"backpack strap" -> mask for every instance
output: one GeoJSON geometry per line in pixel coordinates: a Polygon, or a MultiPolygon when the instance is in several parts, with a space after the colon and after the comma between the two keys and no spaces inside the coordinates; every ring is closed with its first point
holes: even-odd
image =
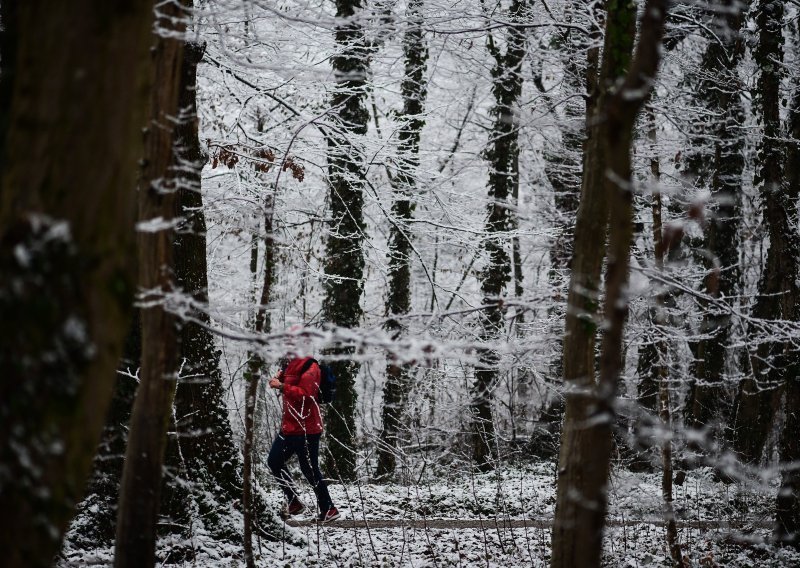
{"type": "Polygon", "coordinates": [[[312,365],[316,363],[318,365],[320,364],[313,358],[309,358],[303,365],[299,371],[299,375],[301,376],[310,369],[312,365]]]}

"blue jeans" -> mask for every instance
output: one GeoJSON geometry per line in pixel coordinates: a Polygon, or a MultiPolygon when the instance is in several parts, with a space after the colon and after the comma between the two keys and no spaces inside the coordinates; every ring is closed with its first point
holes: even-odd
{"type": "Polygon", "coordinates": [[[314,490],[320,512],[324,513],[334,507],[326,484],[319,468],[319,446],[321,434],[309,435],[288,435],[278,434],[272,445],[267,462],[272,473],[276,478],[288,501],[291,502],[298,497],[286,465],[287,461],[296,454],[298,458],[301,471],[314,490]]]}

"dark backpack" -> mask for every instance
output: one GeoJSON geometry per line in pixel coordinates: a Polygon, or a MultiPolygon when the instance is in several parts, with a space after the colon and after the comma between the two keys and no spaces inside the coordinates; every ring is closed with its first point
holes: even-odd
{"type": "Polygon", "coordinates": [[[300,375],[306,372],[313,364],[317,364],[320,369],[320,387],[318,397],[318,401],[323,404],[330,404],[336,399],[336,378],[331,368],[327,365],[320,364],[316,359],[310,358],[302,367],[300,371],[300,375]]]}

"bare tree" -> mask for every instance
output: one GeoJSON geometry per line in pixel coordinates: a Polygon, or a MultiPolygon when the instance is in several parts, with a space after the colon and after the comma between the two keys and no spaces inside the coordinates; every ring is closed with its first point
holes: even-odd
{"type": "Polygon", "coordinates": [[[155,79],[151,94],[150,122],[147,129],[145,156],[139,194],[139,283],[141,291],[142,358],[139,384],[131,417],[127,449],[120,490],[115,550],[115,566],[152,566],[155,562],[156,529],[168,427],[171,421],[178,370],[178,351],[177,318],[166,309],[166,296],[174,287],[172,271],[174,267],[174,224],[177,217],[178,194],[175,184],[174,136],[173,119],[177,114],[184,41],[179,37],[185,28],[183,7],[176,3],[160,7],[159,13],[164,19],[158,23],[171,32],[157,37],[153,52],[155,79]]]}
{"type": "Polygon", "coordinates": [[[240,457],[229,419],[219,355],[210,327],[211,321],[207,310],[208,294],[206,224],[200,181],[202,167],[206,160],[199,141],[196,96],[197,68],[203,56],[205,45],[194,41],[187,41],[184,46],[181,70],[178,124],[175,128],[175,174],[182,222],[177,230],[174,253],[176,282],[190,300],[183,321],[179,323],[181,376],[177,388],[175,402],[176,426],[180,451],[188,478],[196,484],[193,494],[198,502],[206,527],[221,537],[238,540],[239,534],[233,534],[225,516],[227,505],[239,498],[241,491],[240,457]]]}
{"type": "MultiPolygon", "coordinates": [[[[512,198],[518,175],[518,122],[515,118],[516,107],[521,94],[523,81],[521,69],[526,50],[525,28],[512,26],[507,29],[505,52],[496,44],[492,35],[488,36],[487,47],[495,62],[492,72],[494,101],[492,113],[495,118],[488,147],[485,153],[490,165],[486,227],[487,237],[483,245],[486,265],[480,275],[482,295],[487,306],[481,315],[481,335],[483,340],[490,342],[499,338],[504,328],[502,298],[505,288],[511,277],[512,261],[507,249],[507,235],[512,223],[512,198]]],[[[492,393],[496,385],[499,361],[496,353],[490,349],[481,350],[479,363],[476,367],[470,407],[472,435],[473,458],[478,468],[484,471],[494,468],[497,452],[492,411],[492,393]]],[[[526,2],[516,0],[510,4],[508,15],[511,21],[518,22],[525,16],[526,2]]]]}
{"type": "Polygon", "coordinates": [[[637,11],[633,5],[613,0],[608,2],[602,68],[600,73],[601,93],[596,116],[598,124],[587,149],[585,177],[577,222],[564,347],[565,378],[569,381],[561,450],[553,536],[551,567],[599,566],[606,509],[606,488],[611,456],[611,430],[614,420],[614,401],[622,363],[623,328],[628,311],[626,288],[628,280],[630,248],[633,232],[633,190],[631,178],[631,148],[635,119],[651,92],[660,60],[668,0],[648,0],[644,7],[636,54],[631,58],[637,11]],[[596,282],[581,271],[584,255],[603,258],[604,199],[610,208],[608,256],[604,309],[607,322],[601,349],[600,376],[597,385],[593,379],[593,352],[586,347],[592,347],[595,324],[592,319],[595,309],[587,295],[597,290],[596,282]],[[593,154],[601,147],[606,149],[599,172],[593,154]],[[584,356],[574,367],[567,354],[574,354],[584,356]],[[585,239],[593,230],[599,231],[594,242],[585,239]],[[593,286],[587,289],[577,287],[581,281],[593,286]],[[600,179],[594,183],[585,183],[593,175],[600,179]],[[574,336],[569,333],[582,327],[574,336]]]}
{"type": "MultiPolygon", "coordinates": [[[[255,416],[259,383],[265,379],[263,375],[265,363],[258,353],[250,353],[246,375],[247,383],[245,398],[245,434],[243,448],[244,457],[242,502],[244,510],[244,553],[248,568],[252,568],[255,564],[252,542],[252,536],[258,516],[258,512],[253,474],[255,443],[255,416]]],[[[264,223],[265,239],[264,262],[264,278],[254,324],[255,332],[260,333],[271,331],[271,320],[268,307],[272,298],[275,272],[274,211],[274,190],[267,190],[264,207],[264,223]]]]}
{"type": "MultiPolygon", "coordinates": [[[[399,134],[399,157],[396,172],[390,180],[395,194],[392,211],[394,218],[390,227],[389,248],[389,281],[386,302],[387,321],[385,327],[396,339],[406,332],[406,327],[400,318],[409,312],[411,305],[411,257],[412,247],[409,222],[413,215],[420,141],[424,120],[424,106],[427,88],[425,74],[428,55],[422,16],[423,0],[410,0],[407,10],[408,27],[404,33],[403,46],[405,61],[404,77],[401,87],[403,98],[403,109],[398,117],[402,122],[399,134]]],[[[409,386],[409,366],[390,361],[387,367],[386,381],[383,392],[382,427],[378,456],[377,475],[383,477],[393,474],[396,467],[397,437],[402,418],[409,386]]]]}
{"type": "MultiPolygon", "coordinates": [[[[796,346],[792,346],[788,355],[785,385],[784,420],[780,443],[780,457],[782,462],[781,481],[776,504],[776,539],[796,546],[800,546],[800,471],[797,467],[800,456],[800,359],[796,346]]],[[[796,203],[800,194],[800,78],[796,77],[793,82],[794,92],[790,118],[788,123],[785,180],[785,190],[788,199],[796,203]]],[[[794,314],[794,321],[800,321],[800,308],[795,303],[794,314]]]]}
{"type": "MultiPolygon", "coordinates": [[[[698,100],[709,113],[695,123],[695,141],[686,160],[694,178],[710,187],[716,207],[706,232],[707,262],[707,293],[725,302],[732,302],[740,283],[739,254],[739,238],[741,189],[744,166],[744,111],[737,69],[744,54],[744,42],[740,34],[749,4],[746,0],[717,0],[710,5],[715,12],[712,22],[715,34],[709,41],[698,74],[698,100]],[[707,139],[712,141],[710,147],[705,143],[707,139]]],[[[695,379],[686,403],[687,423],[696,428],[706,426],[719,410],[725,410],[725,373],[729,338],[732,324],[730,313],[713,305],[707,305],[700,330],[703,335],[696,348],[695,379]]]]}
{"type": "MultiPolygon", "coordinates": [[[[327,240],[325,267],[325,297],[323,303],[323,320],[333,325],[349,328],[358,327],[362,314],[360,303],[363,287],[364,255],[362,248],[365,227],[363,217],[364,187],[363,152],[354,138],[367,132],[369,116],[365,101],[369,51],[359,16],[363,8],[363,0],[336,0],[336,15],[339,20],[335,33],[337,51],[331,59],[336,82],[331,102],[331,114],[339,127],[328,135],[328,161],[329,205],[331,209],[330,233],[327,240]]],[[[355,475],[355,416],[356,398],[355,381],[360,365],[347,357],[353,352],[351,347],[335,347],[328,354],[335,358],[330,364],[337,378],[337,397],[326,413],[327,444],[326,465],[328,471],[344,479],[353,479],[355,475]]]]}
{"type": "MultiPolygon", "coordinates": [[[[759,31],[759,38],[754,57],[760,68],[756,101],[763,132],[758,158],[758,170],[756,182],[761,185],[763,217],[769,237],[769,248],[759,286],[759,295],[753,308],[753,316],[763,320],[796,320],[796,305],[800,297],[797,281],[800,258],[800,245],[792,213],[797,205],[784,181],[785,153],[780,116],[783,49],[783,32],[784,4],[777,1],[761,0],[756,8],[756,21],[759,31]]],[[[791,359],[789,348],[785,341],[762,337],[751,357],[751,375],[741,382],[736,398],[733,431],[733,447],[742,460],[755,465],[761,460],[768,433],[779,405],[783,387],[791,359]]]]}

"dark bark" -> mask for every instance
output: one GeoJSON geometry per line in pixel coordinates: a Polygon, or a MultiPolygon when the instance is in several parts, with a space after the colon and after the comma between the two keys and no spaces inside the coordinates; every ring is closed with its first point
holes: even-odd
{"type": "MultiPolygon", "coordinates": [[[[258,353],[250,353],[247,371],[245,375],[247,382],[245,397],[245,437],[243,447],[244,460],[243,469],[243,484],[242,501],[244,512],[244,555],[248,568],[253,568],[255,564],[252,542],[252,537],[260,512],[255,492],[255,485],[253,477],[255,441],[255,416],[259,382],[264,379],[263,375],[265,363],[258,353]]],[[[271,300],[275,266],[275,251],[273,219],[274,207],[274,190],[268,189],[264,205],[264,229],[265,239],[264,262],[264,279],[254,324],[255,332],[262,333],[271,330],[271,320],[268,307],[271,300]]]]}
{"type": "Polygon", "coordinates": [[[603,62],[600,80],[605,89],[598,104],[599,131],[587,155],[585,176],[600,175],[600,182],[585,184],[578,215],[571,281],[565,349],[565,371],[586,370],[581,374],[566,374],[570,390],[567,394],[565,420],[559,464],[559,472],[553,533],[551,567],[599,566],[602,547],[602,534],[607,506],[606,493],[612,446],[611,429],[615,419],[614,402],[622,364],[622,340],[628,305],[625,291],[628,280],[630,248],[633,234],[633,217],[631,177],[631,143],[635,119],[650,93],[660,60],[668,0],[648,0],[643,10],[638,46],[632,61],[630,56],[635,30],[635,5],[612,0],[608,3],[603,62]],[[593,342],[594,325],[586,325],[586,291],[575,287],[587,274],[578,269],[588,256],[603,258],[603,231],[601,227],[594,242],[583,240],[598,223],[592,217],[604,212],[601,202],[606,199],[610,210],[608,256],[604,309],[607,327],[602,341],[599,384],[593,384],[592,352],[585,351],[593,342]],[[593,155],[600,148],[607,148],[602,170],[593,171],[593,155]],[[583,357],[576,364],[567,357],[572,353],[583,357]]]}
{"type": "MultiPolygon", "coordinates": [[[[706,293],[723,301],[732,302],[739,286],[739,235],[742,176],[744,168],[744,111],[737,69],[744,53],[744,42],[740,34],[749,3],[738,0],[718,0],[712,5],[717,10],[712,28],[715,34],[710,40],[701,64],[697,93],[698,101],[705,112],[695,124],[695,149],[688,160],[690,172],[700,183],[710,186],[714,208],[706,234],[705,248],[713,257],[713,261],[705,260],[708,271],[706,293]],[[713,140],[709,148],[704,140],[713,140]]],[[[686,424],[696,428],[707,426],[719,412],[730,407],[725,381],[728,345],[732,323],[730,313],[710,304],[706,309],[699,331],[706,336],[696,346],[695,378],[687,400],[686,424]]]]}
{"type": "MultiPolygon", "coordinates": [[[[637,400],[641,411],[646,411],[633,424],[633,454],[628,466],[631,471],[652,471],[652,449],[655,443],[648,431],[652,429],[654,415],[661,413],[661,402],[664,393],[669,398],[669,393],[665,388],[668,366],[669,347],[665,334],[668,319],[665,312],[667,293],[660,289],[655,296],[648,311],[649,326],[644,333],[644,342],[639,349],[636,375],[639,380],[637,387],[637,400]]],[[[665,253],[663,243],[663,212],[661,194],[656,188],[651,199],[652,229],[654,248],[654,258],[656,269],[663,274],[665,269],[665,253]]],[[[653,154],[650,160],[650,168],[654,184],[660,183],[660,161],[658,157],[656,116],[651,107],[647,113],[649,128],[648,138],[650,142],[650,150],[653,154]]],[[[671,507],[671,490],[668,506],[671,507]]],[[[671,446],[670,449],[669,447],[671,469],[671,446]]],[[[670,472],[670,484],[672,479],[670,472]]]]}
{"type": "MultiPolygon", "coordinates": [[[[782,463],[781,482],[776,505],[776,525],[775,536],[778,541],[800,548],[800,469],[798,465],[800,461],[800,355],[796,347],[792,346],[787,356],[789,368],[786,373],[784,405],[784,419],[780,442],[780,458],[782,463]]],[[[800,193],[800,78],[794,78],[794,95],[788,127],[785,179],[785,192],[790,203],[797,204],[800,193]]],[[[793,315],[795,321],[800,321],[800,307],[796,303],[793,315]]]]}
{"type": "Polygon", "coordinates": [[[179,121],[175,129],[176,172],[180,213],[183,218],[175,239],[175,275],[178,286],[192,300],[186,311],[189,318],[179,324],[181,371],[176,393],[175,408],[179,446],[189,480],[194,483],[193,493],[206,527],[216,536],[239,541],[225,512],[230,513],[230,504],[239,499],[241,494],[240,459],[229,420],[220,365],[220,355],[209,327],[211,322],[206,307],[208,303],[208,284],[206,250],[206,226],[201,189],[201,171],[206,159],[200,145],[196,104],[196,72],[204,52],[204,45],[187,41],[184,46],[180,84],[179,121]]]}
{"type": "MultiPolygon", "coordinates": [[[[481,339],[488,343],[495,342],[501,337],[504,326],[503,294],[511,278],[512,260],[508,250],[508,233],[512,227],[512,197],[518,177],[518,145],[519,127],[516,115],[518,102],[522,92],[523,79],[521,69],[526,50],[526,37],[524,28],[510,27],[506,30],[505,53],[496,45],[490,34],[487,47],[495,62],[492,72],[494,103],[492,113],[494,120],[489,146],[484,154],[490,163],[487,215],[483,252],[486,264],[479,276],[485,309],[481,315],[481,339]]],[[[497,382],[499,358],[496,352],[485,348],[480,353],[471,395],[472,399],[470,404],[473,456],[474,463],[482,472],[491,469],[496,465],[497,454],[492,407],[493,391],[497,382]]],[[[514,0],[509,7],[508,19],[521,22],[525,15],[527,3],[523,0],[514,0]]]]}
{"type": "MultiPolygon", "coordinates": [[[[131,416],[127,450],[120,489],[115,548],[115,566],[152,566],[155,562],[155,551],[165,449],[167,445],[167,432],[173,416],[173,402],[178,370],[178,351],[177,318],[166,310],[164,295],[173,289],[174,245],[175,236],[171,224],[178,213],[176,174],[179,165],[173,157],[174,131],[170,118],[177,115],[183,47],[183,40],[176,37],[157,37],[152,53],[155,77],[151,100],[150,120],[145,137],[145,156],[139,194],[139,286],[144,291],[141,298],[142,352],[140,380],[131,416]]],[[[165,18],[158,23],[178,35],[183,31],[182,7],[176,3],[161,7],[160,12],[165,18]]]]}
{"type": "MultiPolygon", "coordinates": [[[[363,8],[363,0],[336,0],[336,17],[340,19],[335,31],[336,53],[331,59],[336,83],[331,101],[332,117],[338,124],[338,129],[328,134],[328,179],[330,191],[331,224],[326,247],[323,317],[324,321],[337,327],[358,328],[362,313],[360,302],[363,289],[364,256],[362,248],[365,227],[363,219],[364,157],[356,138],[366,133],[369,116],[366,106],[366,87],[369,53],[359,15],[363,8]]],[[[347,480],[355,478],[355,418],[356,398],[355,381],[361,364],[350,358],[353,352],[352,347],[338,346],[330,349],[326,354],[334,359],[330,365],[337,378],[337,397],[326,413],[327,449],[325,464],[330,475],[347,480]]]]}
{"type": "MultiPolygon", "coordinates": [[[[653,330],[646,335],[647,341],[640,347],[637,368],[637,375],[639,379],[637,398],[639,404],[643,409],[655,413],[658,407],[658,385],[659,377],[658,364],[660,359],[658,343],[656,332],[653,330]]],[[[650,319],[652,323],[656,323],[657,317],[653,310],[651,310],[650,319]]]]}
{"type": "Polygon", "coordinates": [[[78,530],[71,537],[72,542],[77,548],[90,549],[99,545],[112,545],[115,536],[118,493],[127,441],[127,429],[137,385],[136,377],[140,366],[141,354],[141,328],[138,311],[134,309],[134,314],[125,344],[123,355],[113,379],[114,391],[100,443],[93,463],[92,472],[85,497],[78,507],[77,520],[78,530]]]}
{"type": "Polygon", "coordinates": [[[15,74],[16,74],[18,33],[17,18],[18,1],[10,0],[0,4],[0,172],[5,169],[5,153],[6,135],[9,127],[11,116],[11,106],[15,74]]]}
{"type": "MultiPolygon", "coordinates": [[[[795,320],[796,302],[800,299],[797,283],[800,249],[794,215],[796,204],[784,181],[785,146],[783,142],[780,117],[783,46],[782,30],[784,13],[784,4],[776,0],[761,0],[756,9],[756,20],[759,30],[759,42],[753,56],[761,71],[758,81],[755,101],[763,131],[763,136],[758,155],[758,169],[755,182],[761,186],[763,217],[769,238],[769,247],[759,286],[759,294],[752,312],[754,317],[766,320],[795,320]]],[[[733,448],[744,462],[755,464],[761,460],[768,433],[778,406],[789,363],[787,356],[788,344],[784,341],[762,336],[758,340],[755,352],[751,354],[752,375],[741,382],[735,402],[735,420],[733,430],[733,448]]]]}
{"type": "Polygon", "coordinates": [[[146,119],[149,73],[147,51],[151,41],[152,3],[113,3],[83,0],[67,3],[3,1],[2,76],[0,80],[0,148],[2,168],[0,199],[0,310],[5,325],[0,326],[0,535],[4,566],[50,566],[75,507],[82,497],[113,390],[112,375],[118,363],[128,326],[133,288],[136,163],[142,151],[141,128],[146,119]]]}
{"type": "MultiPolygon", "coordinates": [[[[665,431],[670,431],[672,423],[668,368],[667,364],[668,348],[664,326],[668,323],[665,311],[667,293],[662,290],[655,295],[655,323],[662,331],[656,340],[655,347],[657,360],[654,364],[654,369],[657,373],[658,411],[661,424],[665,431]]],[[[674,568],[683,568],[685,564],[678,536],[676,519],[673,503],[673,472],[672,445],[669,437],[665,436],[661,442],[662,472],[662,495],[666,525],[666,540],[674,568]]],[[[653,193],[652,200],[654,256],[656,270],[663,274],[665,266],[665,258],[661,192],[659,188],[653,193]]],[[[655,154],[651,160],[651,172],[656,183],[660,183],[660,162],[655,154]]],[[[655,116],[650,112],[651,126],[649,137],[655,152],[656,134],[655,116]]]]}
{"type": "MultiPolygon", "coordinates": [[[[778,542],[800,547],[800,469],[798,465],[800,458],[800,379],[798,375],[800,371],[800,365],[795,361],[787,379],[785,389],[785,414],[780,443],[780,455],[782,463],[781,482],[776,501],[776,510],[775,537],[778,542]]],[[[794,352],[794,360],[799,356],[794,352]]]]}
{"type": "MultiPolygon", "coordinates": [[[[603,18],[601,2],[581,2],[569,15],[590,30],[588,34],[576,34],[570,31],[563,32],[562,42],[567,50],[565,57],[565,78],[571,94],[580,95],[567,98],[564,109],[564,120],[560,122],[562,140],[559,149],[544,154],[546,162],[545,172],[553,188],[557,217],[556,221],[562,232],[553,242],[550,254],[551,266],[549,275],[557,303],[554,314],[557,321],[565,321],[574,240],[574,230],[581,193],[582,180],[594,115],[599,97],[598,75],[603,31],[599,24],[603,18]]],[[[536,438],[541,440],[541,447],[533,449],[539,456],[557,456],[558,444],[551,441],[553,432],[558,438],[565,405],[561,395],[557,394],[540,416],[540,422],[543,426],[536,438]]],[[[557,356],[550,373],[559,383],[564,375],[563,360],[563,343],[564,327],[557,329],[558,336],[556,350],[557,356]]],[[[598,265],[596,278],[600,278],[598,265]]]]}
{"type": "MultiPolygon", "coordinates": [[[[407,333],[406,326],[399,318],[408,313],[411,307],[411,256],[412,248],[409,222],[413,216],[420,138],[425,121],[423,114],[427,88],[425,74],[428,55],[422,16],[423,0],[410,0],[407,10],[407,27],[403,40],[405,63],[405,74],[401,89],[403,100],[403,110],[399,117],[402,124],[398,134],[399,144],[399,162],[397,170],[391,180],[394,194],[393,217],[389,239],[389,278],[386,305],[387,320],[385,328],[393,337],[398,338],[407,333]]],[[[392,476],[396,467],[396,455],[398,451],[398,437],[410,381],[410,366],[396,363],[392,354],[388,354],[390,359],[386,371],[386,381],[383,392],[382,422],[383,426],[378,449],[377,477],[392,476]]]]}
{"type": "Polygon", "coordinates": [[[553,554],[551,561],[552,568],[596,564],[600,561],[592,556],[601,541],[603,517],[590,512],[596,509],[602,512],[605,502],[597,503],[587,491],[590,484],[597,485],[596,479],[584,479],[582,462],[601,462],[603,454],[610,451],[610,436],[590,431],[582,425],[599,411],[591,396],[595,386],[595,349],[601,268],[605,250],[608,205],[603,183],[607,163],[606,146],[608,124],[604,114],[610,96],[609,89],[625,71],[629,61],[635,29],[635,14],[632,7],[612,0],[608,3],[602,67],[599,72],[597,84],[598,101],[587,121],[588,126],[580,202],[576,220],[563,346],[563,364],[566,393],[564,425],[561,435],[556,515],[552,538],[553,554]],[[608,448],[594,448],[600,455],[577,455],[578,450],[600,440],[608,448]],[[568,491],[577,491],[580,497],[567,498],[568,491]]]}

